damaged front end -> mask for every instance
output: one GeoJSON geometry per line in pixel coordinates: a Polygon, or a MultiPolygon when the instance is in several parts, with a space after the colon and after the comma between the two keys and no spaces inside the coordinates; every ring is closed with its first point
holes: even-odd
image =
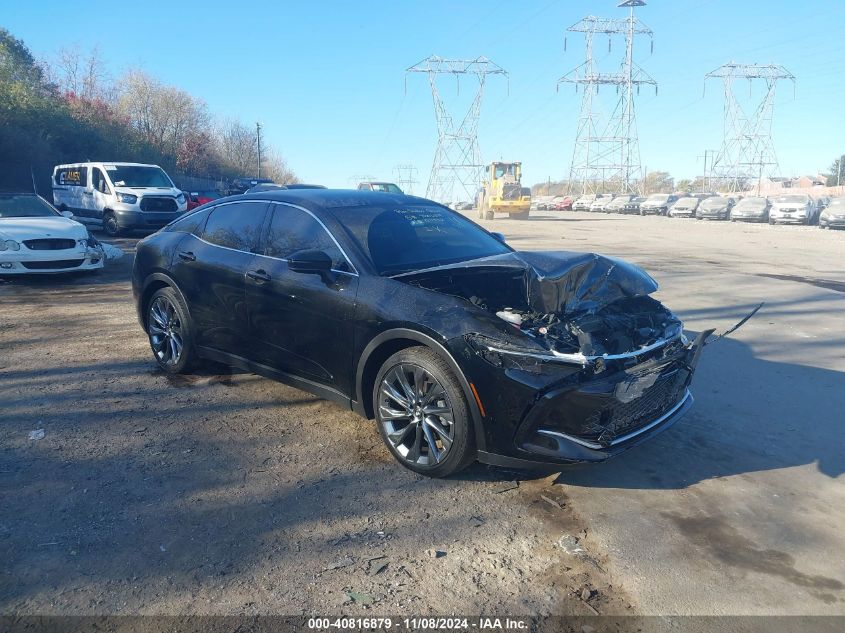
{"type": "MultiPolygon", "coordinates": [[[[475,383],[495,423],[489,426],[493,446],[510,446],[509,458],[550,462],[600,461],[620,452],[672,424],[693,404],[688,388],[704,341],[713,331],[703,333],[693,343],[685,339],[682,322],[650,294],[657,290],[657,283],[641,269],[625,262],[593,254],[557,253],[518,253],[479,265],[447,267],[415,274],[409,283],[462,298],[506,324],[500,333],[471,331],[462,336],[472,361],[475,383]]],[[[486,461],[503,464],[502,455],[488,455],[486,461]]]]}

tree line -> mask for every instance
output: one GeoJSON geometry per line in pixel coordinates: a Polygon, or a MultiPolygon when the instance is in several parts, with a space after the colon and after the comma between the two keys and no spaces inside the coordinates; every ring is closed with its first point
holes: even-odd
{"type": "Polygon", "coordinates": [[[90,160],[157,163],[177,179],[183,175],[219,180],[257,175],[259,154],[261,158],[261,175],[280,183],[296,182],[296,176],[279,154],[259,140],[255,128],[236,120],[216,120],[203,100],[175,86],[167,85],[143,70],[131,69],[115,79],[109,73],[97,48],[85,52],[77,47],[63,48],[51,58],[38,60],[23,42],[0,27],[0,187],[6,189],[31,189],[34,180],[40,192],[49,191],[52,168],[57,164],[90,160]]]}

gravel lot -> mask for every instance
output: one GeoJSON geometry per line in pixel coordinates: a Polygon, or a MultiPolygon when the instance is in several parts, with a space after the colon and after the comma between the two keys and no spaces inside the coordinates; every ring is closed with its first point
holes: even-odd
{"type": "Polygon", "coordinates": [[[170,378],[157,372],[132,304],[129,281],[134,238],[116,241],[128,254],[97,275],[0,283],[0,614],[480,613],[551,614],[845,614],[845,379],[845,232],[648,217],[541,212],[528,221],[492,220],[484,226],[505,233],[514,248],[586,250],[621,256],[645,267],[662,284],[658,297],[685,319],[689,331],[729,327],[762,300],[766,307],[733,336],[707,348],[694,383],[695,410],[670,430],[610,463],[552,474],[521,474],[476,465],[453,480],[425,480],[394,464],[371,422],[300,391],[245,373],[170,378]],[[44,439],[28,439],[39,428],[44,439]]]}

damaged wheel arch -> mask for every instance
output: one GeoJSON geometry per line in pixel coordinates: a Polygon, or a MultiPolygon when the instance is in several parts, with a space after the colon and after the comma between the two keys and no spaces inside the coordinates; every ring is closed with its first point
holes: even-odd
{"type": "Polygon", "coordinates": [[[372,392],[377,374],[383,362],[397,351],[414,346],[424,346],[434,351],[445,361],[458,380],[469,407],[477,451],[486,451],[486,443],[483,430],[483,416],[476,397],[464,372],[446,347],[431,335],[408,328],[394,328],[385,331],[373,338],[362,351],[356,372],[356,398],[352,408],[368,419],[374,419],[374,412],[368,394],[372,392]]]}

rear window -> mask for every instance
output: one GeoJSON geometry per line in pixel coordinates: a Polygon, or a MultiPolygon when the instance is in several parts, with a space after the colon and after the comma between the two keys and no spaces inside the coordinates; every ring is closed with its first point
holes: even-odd
{"type": "Polygon", "coordinates": [[[74,166],[57,169],[54,176],[54,181],[57,186],[79,186],[83,187],[87,185],[87,179],[88,167],[74,166]]]}

